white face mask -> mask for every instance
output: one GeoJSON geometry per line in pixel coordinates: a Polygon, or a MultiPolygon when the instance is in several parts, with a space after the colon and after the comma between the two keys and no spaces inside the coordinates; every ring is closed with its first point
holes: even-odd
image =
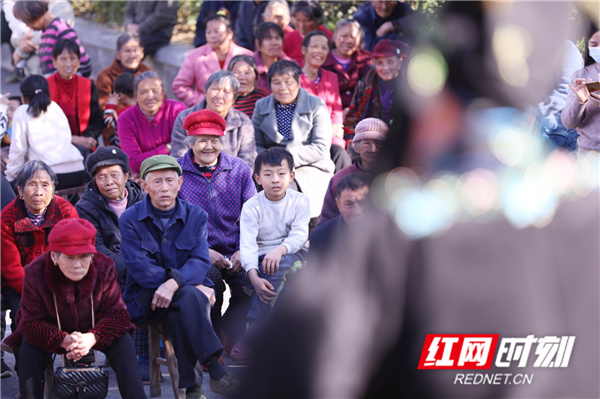
{"type": "Polygon", "coordinates": [[[588,47],[589,49],[589,55],[594,59],[596,63],[600,63],[600,47],[588,47]]]}

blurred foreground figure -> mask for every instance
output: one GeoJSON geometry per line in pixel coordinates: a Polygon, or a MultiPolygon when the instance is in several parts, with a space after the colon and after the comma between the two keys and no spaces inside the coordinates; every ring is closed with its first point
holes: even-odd
{"type": "Polygon", "coordinates": [[[436,397],[576,398],[599,397],[599,243],[598,153],[591,153],[578,160],[558,151],[548,155],[539,138],[529,134],[532,125],[519,110],[537,102],[552,83],[553,68],[545,67],[556,44],[565,36],[569,13],[565,3],[479,3],[449,2],[427,46],[416,45],[408,66],[407,81],[394,129],[404,130],[406,134],[390,134],[382,161],[382,173],[371,186],[372,198],[381,210],[373,210],[363,225],[339,237],[317,267],[309,269],[288,287],[292,290],[276,304],[268,326],[255,342],[260,355],[247,375],[246,397],[327,398],[436,397]],[[498,334],[498,340],[486,354],[483,345],[465,345],[458,339],[450,352],[451,343],[425,339],[430,334],[498,334]],[[461,358],[469,369],[418,369],[421,362],[425,367],[458,366],[461,358]]]}

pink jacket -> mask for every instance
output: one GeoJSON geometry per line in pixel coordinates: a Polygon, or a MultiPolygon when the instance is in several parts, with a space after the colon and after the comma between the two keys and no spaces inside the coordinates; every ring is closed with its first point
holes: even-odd
{"type": "Polygon", "coordinates": [[[321,78],[318,84],[316,84],[303,74],[300,75],[300,79],[301,87],[305,89],[310,94],[314,95],[323,99],[328,109],[333,124],[343,124],[343,115],[341,99],[339,89],[339,83],[337,75],[330,71],[320,68],[321,78]]]}
{"type": "MultiPolygon", "coordinates": [[[[204,86],[210,75],[215,72],[221,69],[217,55],[208,43],[189,52],[172,84],[172,91],[187,107],[191,107],[197,104],[205,98],[204,91],[204,86]]],[[[234,56],[244,54],[252,56],[252,52],[231,42],[229,51],[225,60],[224,69],[227,69],[229,62],[234,56]]]]}

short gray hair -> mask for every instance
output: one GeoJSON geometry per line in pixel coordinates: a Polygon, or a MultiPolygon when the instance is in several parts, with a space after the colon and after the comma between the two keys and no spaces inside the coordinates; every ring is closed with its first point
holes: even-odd
{"type": "Polygon", "coordinates": [[[154,71],[151,70],[143,72],[134,78],[134,94],[137,94],[137,89],[140,82],[144,80],[151,79],[159,80],[161,87],[164,93],[164,86],[162,81],[158,74],[154,71]]]}
{"type": "Polygon", "coordinates": [[[217,86],[221,87],[228,81],[230,82],[232,89],[234,93],[234,102],[238,96],[239,86],[239,82],[235,76],[231,71],[225,70],[220,70],[211,74],[204,86],[204,92],[206,93],[213,84],[217,84],[217,86]]]}
{"type": "Polygon", "coordinates": [[[36,172],[41,171],[45,171],[49,175],[54,191],[57,184],[57,179],[56,175],[52,169],[44,162],[40,160],[31,160],[23,165],[19,170],[16,177],[15,182],[16,186],[19,187],[24,188],[27,182],[34,176],[36,172]]]}
{"type": "Polygon", "coordinates": [[[336,26],[333,37],[335,43],[335,37],[339,30],[349,25],[358,29],[359,34],[360,38],[359,44],[359,48],[363,48],[364,42],[364,31],[360,25],[356,20],[348,19],[344,19],[340,21],[339,21],[337,25],[336,26]]]}
{"type": "Polygon", "coordinates": [[[136,41],[140,46],[141,47],[143,47],[141,41],[141,40],[138,34],[134,32],[124,32],[117,38],[116,43],[116,47],[117,51],[120,51],[125,44],[132,40],[136,41]]]}
{"type": "Polygon", "coordinates": [[[272,7],[277,4],[283,6],[284,8],[287,12],[288,16],[291,16],[290,9],[288,4],[287,1],[283,0],[270,0],[264,10],[263,15],[263,19],[267,12],[271,13],[270,12],[272,7]]]}

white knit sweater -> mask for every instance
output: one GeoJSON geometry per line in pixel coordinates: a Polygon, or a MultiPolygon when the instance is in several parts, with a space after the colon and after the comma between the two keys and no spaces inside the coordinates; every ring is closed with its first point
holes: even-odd
{"type": "Polygon", "coordinates": [[[303,247],[308,239],[308,227],[310,220],[310,213],[309,200],[307,196],[296,191],[288,189],[285,196],[282,200],[275,202],[268,200],[263,191],[250,198],[243,206],[240,219],[240,257],[243,268],[247,271],[251,269],[258,269],[258,257],[266,254],[277,246],[282,245],[286,247],[289,254],[295,253],[303,247]]]}
{"type": "Polygon", "coordinates": [[[83,157],[79,151],[71,142],[72,137],[68,121],[64,113],[58,104],[52,101],[46,112],[34,119],[27,111],[29,105],[21,105],[15,112],[12,123],[12,133],[9,157],[5,174],[9,181],[13,181],[16,177],[18,171],[25,163],[31,160],[40,160],[46,163],[56,174],[69,173],[84,170],[83,157]]]}

